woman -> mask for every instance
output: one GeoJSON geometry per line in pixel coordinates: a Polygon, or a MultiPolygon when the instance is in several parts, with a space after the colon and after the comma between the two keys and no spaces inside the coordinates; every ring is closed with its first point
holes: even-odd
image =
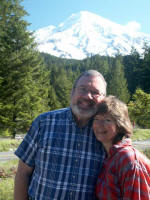
{"type": "Polygon", "coordinates": [[[97,114],[94,118],[93,125],[94,132],[96,137],[103,145],[106,151],[107,156],[104,162],[103,168],[98,178],[96,189],[96,195],[99,200],[150,200],[150,160],[132,146],[130,138],[132,134],[132,126],[128,114],[128,110],[126,105],[115,97],[113,96],[108,96],[99,107],[97,114]]]}

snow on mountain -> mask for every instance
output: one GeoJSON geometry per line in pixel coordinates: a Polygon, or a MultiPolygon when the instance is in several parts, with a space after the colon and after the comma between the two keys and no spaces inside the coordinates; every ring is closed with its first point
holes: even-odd
{"type": "Polygon", "coordinates": [[[150,35],[139,32],[140,26],[137,22],[130,22],[126,25],[120,25],[113,22],[95,14],[85,11],[80,12],[72,15],[65,21],[61,23],[56,27],[52,26],[45,27],[40,29],[35,32],[35,38],[38,45],[38,51],[48,53],[55,56],[64,58],[83,59],[89,56],[97,54],[104,55],[115,56],[119,51],[122,55],[126,55],[130,53],[133,46],[141,55],[143,51],[143,46],[145,42],[150,43],[150,35]]]}

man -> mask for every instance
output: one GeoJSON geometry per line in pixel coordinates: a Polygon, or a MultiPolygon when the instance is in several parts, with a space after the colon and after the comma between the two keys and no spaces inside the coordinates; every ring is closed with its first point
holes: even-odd
{"type": "Polygon", "coordinates": [[[49,112],[40,115],[33,123],[29,131],[21,144],[15,153],[20,159],[15,179],[15,193],[14,191],[15,200],[26,200],[30,199],[39,200],[94,200],[95,198],[94,193],[97,177],[101,168],[104,157],[104,151],[100,143],[96,139],[92,130],[92,117],[96,112],[98,105],[106,95],[106,83],[102,75],[98,72],[94,70],[90,70],[80,75],[80,76],[76,81],[72,90],[71,97],[71,107],[49,112]]]}

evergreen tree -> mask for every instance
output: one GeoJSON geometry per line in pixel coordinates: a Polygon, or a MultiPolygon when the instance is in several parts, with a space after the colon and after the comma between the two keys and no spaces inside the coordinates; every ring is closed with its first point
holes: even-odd
{"type": "Polygon", "coordinates": [[[121,100],[125,102],[128,102],[129,98],[129,93],[127,88],[127,84],[126,80],[124,76],[124,72],[123,68],[122,59],[120,56],[116,56],[116,57],[113,61],[111,69],[109,73],[108,90],[108,94],[114,95],[118,97],[121,100]]]}
{"type": "Polygon", "coordinates": [[[138,88],[133,96],[133,100],[129,102],[128,106],[131,119],[133,121],[140,126],[144,128],[150,128],[150,94],[145,93],[144,91],[139,88],[138,88]]]}
{"type": "Polygon", "coordinates": [[[96,55],[90,58],[91,62],[89,69],[94,69],[100,72],[100,74],[101,72],[103,76],[106,77],[109,70],[109,67],[106,57],[98,55],[96,55]]]}
{"type": "Polygon", "coordinates": [[[140,74],[141,80],[141,87],[145,92],[150,93],[150,46],[149,46],[145,44],[144,51],[144,55],[143,55],[144,57],[143,62],[141,68],[140,74]]]}
{"type": "Polygon", "coordinates": [[[52,85],[49,90],[49,102],[48,100],[49,109],[52,110],[58,109],[62,107],[61,102],[59,101],[55,91],[52,85]]]}
{"type": "Polygon", "coordinates": [[[54,67],[53,68],[50,73],[51,73],[50,80],[50,85],[52,85],[54,90],[57,97],[57,101],[61,104],[61,107],[65,107],[69,106],[70,100],[70,96],[72,85],[72,84],[67,76],[67,74],[65,70],[61,68],[62,69],[56,69],[58,68],[54,67]]]}
{"type": "Polygon", "coordinates": [[[46,72],[45,68],[42,61],[39,56],[36,50],[36,44],[34,43],[34,39],[31,32],[27,31],[27,27],[29,24],[22,18],[27,14],[21,5],[20,6],[21,0],[0,0],[0,34],[1,32],[0,39],[0,77],[2,77],[0,100],[3,104],[3,106],[0,110],[3,128],[8,129],[14,137],[17,132],[25,132],[28,128],[31,122],[39,113],[44,111],[48,108],[47,104],[48,88],[49,87],[48,80],[48,72],[46,72]]]}
{"type": "MultiPolygon", "coordinates": [[[[2,88],[1,84],[2,82],[2,78],[0,76],[0,94],[2,92],[2,88]]],[[[2,107],[2,102],[0,100],[0,110],[2,107]]],[[[0,119],[0,121],[1,121],[1,120],[0,119]]]]}
{"type": "Polygon", "coordinates": [[[131,95],[134,94],[135,91],[137,87],[141,87],[141,73],[142,59],[140,58],[140,54],[134,49],[132,49],[131,54],[123,57],[123,62],[125,74],[125,76],[127,80],[128,84],[128,88],[129,90],[131,95]]]}

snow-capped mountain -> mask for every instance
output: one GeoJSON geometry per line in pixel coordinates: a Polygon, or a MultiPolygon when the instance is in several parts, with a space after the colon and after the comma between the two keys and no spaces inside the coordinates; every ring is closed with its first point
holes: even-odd
{"type": "Polygon", "coordinates": [[[120,25],[113,22],[95,14],[85,11],[80,12],[72,15],[65,21],[61,23],[56,27],[54,26],[50,26],[39,29],[35,33],[36,42],[38,43],[38,51],[48,53],[55,56],[64,58],[83,59],[89,56],[97,54],[104,55],[115,56],[115,54],[120,53],[123,55],[129,54],[133,46],[141,55],[143,51],[144,42],[150,44],[150,35],[139,32],[140,25],[136,22],[130,22],[126,25],[120,25]]]}

